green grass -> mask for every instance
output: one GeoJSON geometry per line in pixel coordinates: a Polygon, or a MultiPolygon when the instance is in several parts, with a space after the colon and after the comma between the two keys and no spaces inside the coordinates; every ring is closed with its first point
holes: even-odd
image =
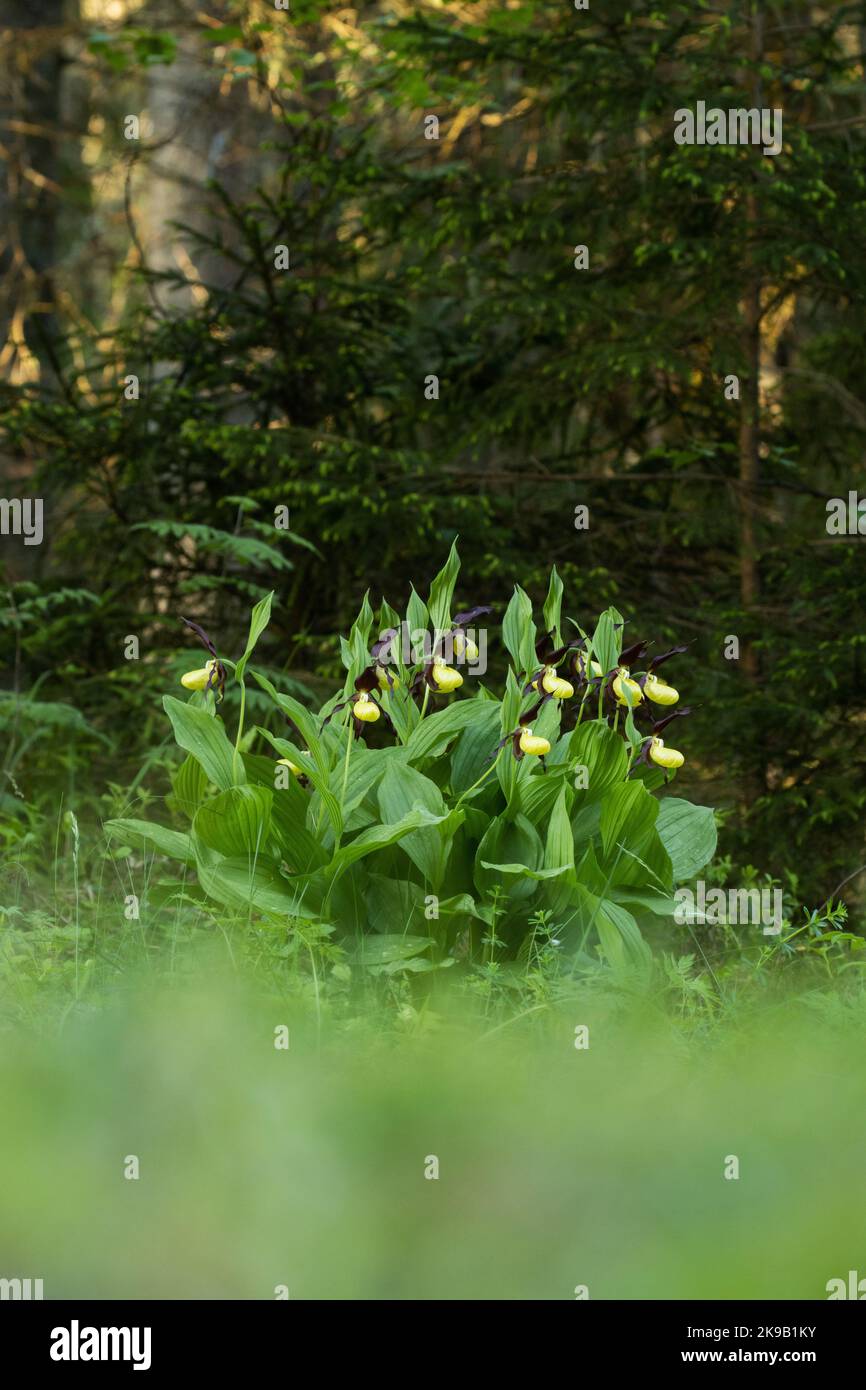
{"type": "Polygon", "coordinates": [[[3,1116],[0,1177],[6,1215],[1,1274],[44,1278],[46,1298],[272,1298],[279,1284],[295,1299],[569,1299],[585,1283],[592,1298],[823,1298],[827,1281],[862,1265],[866,1088],[861,947],[826,916],[787,925],[780,944],[750,930],[658,937],[648,978],[598,967],[574,973],[545,928],[534,956],[505,965],[494,958],[422,976],[359,966],[351,945],[216,908],[165,859],[111,858],[97,832],[75,827],[62,813],[17,838],[6,857],[0,939],[0,1112],[3,1116]],[[143,890],[140,920],[125,920],[122,907],[129,886],[143,890]],[[575,1049],[575,1027],[589,1026],[589,1049],[575,1049]],[[138,1180],[123,1177],[128,1155],[140,1160],[138,1180]],[[739,1180],[723,1177],[729,1155],[739,1158],[739,1180]],[[289,1027],[289,1050],[273,1046],[280,1026],[289,1027]],[[430,1155],[439,1160],[439,1178],[424,1178],[430,1155]]]}

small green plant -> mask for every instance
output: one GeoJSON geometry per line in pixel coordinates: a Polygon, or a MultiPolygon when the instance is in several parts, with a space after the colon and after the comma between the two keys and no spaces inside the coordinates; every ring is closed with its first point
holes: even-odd
{"type": "Polygon", "coordinates": [[[539,631],[528,595],[518,585],[502,619],[502,641],[510,659],[502,694],[483,683],[488,629],[472,626],[491,613],[486,604],[451,613],[460,562],[454,545],[425,602],[413,589],[404,618],[383,602],[377,630],[368,597],[341,648],[346,681],[316,715],[249,664],[269,620],[272,594],[254,606],[245,653],[233,663],[198,625],[189,624],[209,651],[206,663],[182,678],[189,702],[167,695],[164,706],[185,759],[173,776],[172,808],[183,820],[183,830],[125,818],[108,822],[109,832],[143,839],[196,871],[203,890],[219,904],[256,913],[273,928],[300,930],[313,921],[342,943],[349,961],[385,973],[430,971],[463,960],[491,969],[553,949],[563,958],[589,960],[595,946],[615,970],[646,970],[651,959],[643,928],[674,911],[673,884],[698,872],[716,849],[714,813],[678,798],[653,795],[684,761],[660,736],[680,711],[678,692],[658,676],[659,666],[683,647],[649,658],[644,641],[622,647],[623,617],[610,607],[590,633],[569,620],[569,634],[562,632],[562,585],[554,568],[539,631]],[[247,680],[263,689],[289,727],[281,734],[245,726],[247,680]],[[225,682],[233,680],[240,691],[238,726],[231,740],[219,714],[225,682]]]}

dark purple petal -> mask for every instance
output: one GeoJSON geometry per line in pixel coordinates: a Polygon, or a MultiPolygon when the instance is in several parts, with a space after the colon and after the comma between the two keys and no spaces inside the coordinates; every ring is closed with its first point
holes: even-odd
{"type": "Polygon", "coordinates": [[[545,703],[552,697],[546,694],[532,707],[524,714],[520,716],[519,721],[521,730],[531,723],[545,703]]]}
{"type": "Polygon", "coordinates": [[[677,718],[685,717],[689,715],[692,711],[691,707],[684,707],[673,712],[652,725],[654,734],[658,734],[663,729],[677,718]]]}
{"type": "Polygon", "coordinates": [[[378,659],[382,651],[390,647],[394,639],[398,634],[396,629],[392,628],[385,631],[377,641],[371,648],[371,654],[374,659],[378,659]]]}
{"type": "Polygon", "coordinates": [[[452,621],[452,630],[462,627],[479,616],[492,613],[492,607],[483,605],[480,605],[455,615],[452,621]]]}
{"type": "Polygon", "coordinates": [[[210,638],[203,628],[198,624],[181,616],[181,621],[196,633],[211,655],[216,659],[217,651],[210,638]]]}
{"type": "Polygon", "coordinates": [[[324,728],[333,718],[336,714],[346,707],[346,705],[354,702],[348,698],[347,700],[337,704],[326,718],[322,722],[321,728],[324,728]]]}
{"type": "Polygon", "coordinates": [[[354,683],[354,688],[358,691],[370,692],[374,690],[378,689],[378,681],[376,664],[367,667],[356,679],[354,683]]]}
{"type": "Polygon", "coordinates": [[[648,646],[647,641],[643,640],[633,644],[621,652],[618,664],[629,667],[637,661],[641,660],[646,653],[648,646]]]}
{"type": "Polygon", "coordinates": [[[653,658],[649,667],[651,673],[659,666],[673,656],[687,651],[690,644],[685,644],[676,646],[661,654],[653,658]]]}

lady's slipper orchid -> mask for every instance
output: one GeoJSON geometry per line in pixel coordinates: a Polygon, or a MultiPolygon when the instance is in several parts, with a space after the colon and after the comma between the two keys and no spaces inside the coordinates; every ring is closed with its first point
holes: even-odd
{"type": "Polygon", "coordinates": [[[388,726],[393,729],[393,723],[373,693],[379,689],[379,673],[381,669],[375,662],[363,670],[354,682],[355,694],[335,705],[323,722],[323,727],[350,703],[352,707],[352,724],[355,735],[359,736],[365,724],[373,723],[383,718],[388,726]]]}
{"type": "Polygon", "coordinates": [[[463,677],[457,670],[442,663],[434,660],[431,671],[432,681],[436,689],[443,693],[449,693],[463,685],[463,677]]]}
{"type": "Polygon", "coordinates": [[[623,706],[633,707],[640,703],[643,698],[643,692],[639,683],[630,677],[629,670],[626,666],[620,666],[612,684],[612,689],[618,703],[623,706]]]}
{"type": "Polygon", "coordinates": [[[522,753],[531,756],[542,757],[550,752],[551,746],[548,740],[540,736],[534,735],[531,728],[527,727],[522,730],[519,737],[519,748],[522,753]]]}
{"type": "Polygon", "coordinates": [[[685,763],[684,755],[678,750],[671,748],[665,747],[663,739],[657,736],[652,738],[649,748],[649,758],[660,767],[667,769],[675,769],[680,767],[685,763]]]}
{"type": "Polygon", "coordinates": [[[490,613],[490,607],[482,605],[455,615],[450,630],[438,637],[433,646],[432,652],[410,687],[410,693],[417,696],[425,686],[434,693],[447,694],[459,688],[463,683],[462,674],[447,664],[446,658],[450,650],[456,658],[465,657],[469,661],[476,661],[480,652],[474,641],[465,633],[465,625],[480,615],[490,613]]]}
{"type": "Polygon", "coordinates": [[[462,658],[471,663],[477,661],[479,656],[479,649],[473,638],[469,637],[465,630],[467,624],[473,622],[480,616],[489,614],[493,611],[489,605],[478,605],[471,609],[459,613],[454,616],[451,629],[453,654],[458,659],[462,658]]]}
{"type": "Polygon", "coordinates": [[[643,690],[646,697],[654,703],[667,706],[676,704],[679,699],[679,692],[673,687],[667,684],[650,672],[646,677],[643,684],[643,690]]]}
{"type": "Polygon", "coordinates": [[[202,627],[196,623],[181,616],[181,621],[195,633],[213,658],[207,662],[204,668],[186,673],[181,678],[181,684],[187,689],[197,691],[214,690],[218,700],[222,700],[226,681],[226,671],[223,663],[219,661],[216,649],[211,639],[202,627]]]}
{"type": "Polygon", "coordinates": [[[479,655],[479,648],[473,639],[468,636],[462,630],[458,629],[453,632],[453,653],[458,659],[465,657],[467,662],[473,662],[477,660],[479,655]]]}
{"type": "Polygon", "coordinates": [[[399,677],[392,671],[388,668],[377,664],[375,670],[379,689],[384,692],[391,690],[400,685],[399,677]]]}
{"type": "Polygon", "coordinates": [[[574,693],[574,688],[571,683],[558,675],[557,665],[576,649],[574,645],[554,646],[555,635],[552,631],[542,635],[535,644],[535,653],[542,666],[530,676],[525,691],[536,690],[543,693],[548,698],[563,699],[570,698],[574,693]]]}
{"type": "Polygon", "coordinates": [[[215,681],[218,662],[212,659],[206,663],[206,667],[185,673],[181,678],[181,683],[185,689],[193,691],[202,691],[211,687],[215,681]]]}
{"type": "Polygon", "coordinates": [[[366,691],[362,691],[351,708],[354,717],[364,723],[376,722],[380,717],[381,711],[377,703],[371,699],[370,695],[366,691]]]}
{"type": "Polygon", "coordinates": [[[551,751],[551,744],[546,738],[534,734],[531,721],[536,717],[544,704],[552,697],[548,695],[543,697],[530,709],[521,716],[518,727],[502,738],[497,746],[497,752],[503,748],[506,743],[511,743],[513,755],[518,761],[527,755],[542,759],[551,751]]]}
{"type": "Polygon", "coordinates": [[[541,688],[555,699],[561,700],[572,697],[574,693],[574,688],[572,684],[558,675],[554,667],[548,666],[545,670],[541,680],[541,688]]]}

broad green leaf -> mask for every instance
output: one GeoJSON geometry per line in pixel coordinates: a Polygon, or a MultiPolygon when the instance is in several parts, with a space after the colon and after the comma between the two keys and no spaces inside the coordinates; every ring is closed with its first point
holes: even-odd
{"type": "Polygon", "coordinates": [[[413,585],[407,608],[407,620],[409,627],[409,633],[410,641],[414,642],[420,640],[420,634],[428,629],[429,617],[427,606],[417,593],[413,585]]]}
{"type": "Polygon", "coordinates": [[[411,766],[393,763],[388,766],[378,791],[379,806],[384,823],[395,823],[416,806],[420,806],[435,816],[440,817],[446,812],[441,791],[435,783],[411,766]]]}
{"type": "Polygon", "coordinates": [[[534,652],[535,628],[532,618],[532,604],[529,597],[520,586],[516,585],[503,619],[502,628],[503,641],[518,671],[527,673],[535,663],[534,652]]]}
{"type": "Polygon", "coordinates": [[[678,906],[675,898],[670,894],[648,888],[615,887],[611,890],[615,900],[634,913],[640,910],[662,917],[672,917],[678,906]]]}
{"type": "Polygon", "coordinates": [[[346,824],[352,812],[367,798],[375,804],[375,798],[371,795],[389,767],[395,763],[404,766],[404,750],[397,747],[388,747],[372,750],[359,741],[354,744],[350,755],[348,773],[344,782],[345,769],[343,757],[336,764],[330,773],[330,786],[334,795],[341,799],[343,819],[346,824]]]}
{"type": "Polygon", "coordinates": [[[601,901],[595,921],[603,954],[618,972],[629,967],[646,973],[651,965],[651,953],[641,934],[634,917],[627,909],[606,897],[601,901]]]}
{"type": "Polygon", "coordinates": [[[665,798],[660,802],[657,829],[673,865],[674,880],[681,882],[694,877],[712,858],[716,850],[717,834],[713,809],[695,805],[685,800],[676,798],[665,798]]]}
{"type": "Polygon", "coordinates": [[[544,853],[544,864],[547,869],[560,867],[575,868],[574,843],[569,814],[565,788],[562,787],[550,817],[544,853]]]}
{"type": "Polygon", "coordinates": [[[369,601],[369,590],[364,596],[360,611],[351,628],[348,641],[341,639],[343,665],[347,668],[346,695],[350,692],[354,681],[369,664],[370,635],[373,619],[373,613],[369,601]]]}
{"type": "Polygon", "coordinates": [[[156,848],[159,853],[188,865],[195,866],[195,852],[190,836],[160,825],[136,819],[120,818],[105,822],[105,831],[128,837],[141,837],[156,848]]]}
{"type": "Polygon", "coordinates": [[[564,877],[563,881],[550,884],[547,893],[547,901],[558,920],[567,910],[573,894],[574,885],[576,881],[574,843],[568,807],[567,790],[562,786],[553,808],[548,825],[544,856],[544,865],[547,870],[562,869],[564,877]]]}
{"type": "MultiPolygon", "coordinates": [[[[537,831],[525,816],[519,812],[511,822],[502,817],[492,820],[478,847],[474,873],[476,886],[481,897],[488,894],[496,887],[503,887],[501,872],[487,865],[517,866],[523,870],[535,871],[541,867],[543,856],[543,846],[537,831]]],[[[524,874],[508,885],[510,897],[517,900],[531,895],[535,890],[535,883],[524,874]]]]}
{"type": "Polygon", "coordinates": [[[198,760],[189,753],[172,776],[172,786],[176,808],[191,819],[206,794],[208,783],[207,776],[198,760]]]}
{"type": "Polygon", "coordinates": [[[339,849],[333,857],[325,872],[331,878],[348,866],[376,851],[396,843],[416,829],[433,827],[447,818],[432,816],[427,812],[419,809],[411,811],[397,823],[389,825],[379,825],[362,832],[353,840],[339,849]]]}
{"type": "Polygon", "coordinates": [[[293,722],[310,751],[310,755],[315,758],[320,744],[320,730],[314,715],[292,696],[277,691],[270,681],[259,672],[253,670],[252,675],[262,689],[266,691],[277,705],[293,722]]]}
{"type": "MultiPolygon", "coordinates": [[[[453,792],[458,796],[467,790],[492,767],[500,734],[500,707],[496,701],[480,701],[467,702],[478,706],[474,718],[464,729],[460,735],[452,756],[450,783],[453,792]]],[[[488,785],[494,780],[491,776],[482,786],[488,785]]]]}
{"type": "Polygon", "coordinates": [[[650,885],[654,890],[667,891],[673,886],[673,875],[671,861],[654,825],[644,840],[636,847],[621,841],[621,853],[612,866],[610,876],[611,886],[617,888],[650,885]]]}
{"type": "Polygon", "coordinates": [[[410,766],[391,763],[379,786],[378,799],[382,822],[387,825],[397,823],[418,806],[435,817],[439,824],[415,831],[401,840],[401,848],[417,867],[434,890],[438,888],[445,870],[450,836],[462,821],[462,812],[452,811],[447,815],[442,793],[434,783],[410,766]]]}
{"type": "MultiPolygon", "coordinates": [[[[226,790],[234,785],[233,748],[227,737],[221,719],[204,709],[181,701],[170,695],[164,695],[163,705],[171,721],[177,743],[198,760],[210,781],[220,790],[226,790]]],[[[238,767],[239,776],[243,777],[242,765],[238,767]]]]}
{"type": "Polygon", "coordinates": [[[612,606],[601,615],[592,638],[592,656],[600,665],[605,674],[617,665],[622,646],[623,624],[622,615],[612,606]]]}
{"type": "Polygon", "coordinates": [[[416,935],[382,934],[376,933],[361,939],[350,958],[359,964],[366,966],[378,966],[408,959],[428,949],[435,944],[431,937],[416,935]]]}
{"type": "Polygon", "coordinates": [[[422,886],[407,879],[384,874],[368,873],[364,893],[367,916],[366,930],[390,933],[424,922],[425,892],[422,886]]]}
{"type": "Polygon", "coordinates": [[[255,857],[266,849],[270,827],[273,793],[260,786],[245,785],[232,788],[203,803],[195,814],[192,834],[208,848],[228,857],[255,857]]]}
{"type": "Polygon", "coordinates": [[[637,854],[648,839],[658,814],[658,804],[639,782],[627,782],[610,790],[602,804],[600,827],[603,853],[606,859],[611,857],[620,844],[637,854]]]}
{"type": "Polygon", "coordinates": [[[467,915],[488,922],[490,921],[490,910],[478,906],[473,898],[467,892],[440,900],[438,904],[438,910],[440,917],[467,915]]]}
{"type": "Polygon", "coordinates": [[[315,790],[318,800],[316,804],[324,807],[332,826],[334,835],[343,834],[343,820],[338,799],[329,789],[329,780],[330,774],[327,762],[320,751],[318,759],[314,759],[288,741],[275,736],[265,729],[260,727],[256,730],[271,743],[281,757],[287,757],[298,766],[311,782],[315,790]]]}
{"type": "Polygon", "coordinates": [[[304,874],[324,864],[330,858],[319,839],[311,834],[306,824],[310,801],[309,792],[303,789],[294,775],[287,775],[284,785],[275,785],[277,765],[273,759],[259,755],[245,754],[243,758],[249,782],[273,792],[271,804],[271,832],[290,871],[295,874],[304,874]]]}
{"type": "Polygon", "coordinates": [[[423,719],[414,730],[406,746],[406,753],[410,762],[416,762],[441,755],[456,736],[475,720],[482,717],[488,702],[474,699],[461,700],[423,719]]]}
{"type": "Polygon", "coordinates": [[[451,604],[458,574],[460,569],[460,563],[456,541],[452,545],[444,566],[432,581],[427,605],[431,624],[436,632],[446,631],[450,625],[451,604]]]}
{"type": "Polygon", "coordinates": [[[587,768],[587,788],[576,788],[576,796],[578,805],[582,800],[596,800],[611,787],[625,783],[628,764],[628,755],[624,741],[611,729],[595,721],[576,726],[569,745],[568,760],[573,774],[578,766],[587,768]]]}
{"type": "Polygon", "coordinates": [[[540,826],[551,811],[558,796],[563,787],[563,773],[555,774],[549,770],[546,774],[538,772],[522,781],[520,787],[520,809],[536,827],[540,826]]]}
{"type": "Polygon", "coordinates": [[[482,859],[481,864],[486,869],[495,871],[500,874],[527,878],[538,881],[557,878],[565,874],[569,871],[566,866],[536,869],[530,869],[526,865],[518,863],[492,863],[482,859]]]}
{"type": "Polygon", "coordinates": [[[297,917],[319,920],[318,907],[310,902],[308,879],[295,884],[280,875],[278,863],[266,856],[259,856],[254,862],[246,858],[224,858],[200,845],[197,850],[197,869],[200,882],[209,896],[229,907],[245,910],[253,909],[285,917],[297,917]]]}
{"type": "Polygon", "coordinates": [[[562,599],[563,595],[563,584],[554,565],[551,571],[548,592],[543,609],[544,633],[552,633],[554,642],[557,647],[562,645],[560,628],[562,599]]]}

